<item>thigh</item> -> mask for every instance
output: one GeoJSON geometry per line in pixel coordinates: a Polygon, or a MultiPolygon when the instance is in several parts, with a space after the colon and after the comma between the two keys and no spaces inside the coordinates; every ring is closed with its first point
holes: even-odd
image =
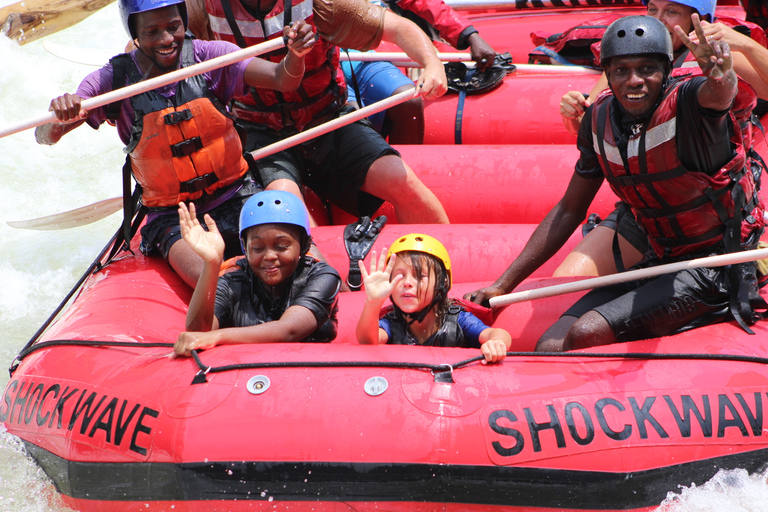
{"type": "Polygon", "coordinates": [[[727,278],[723,269],[700,268],[686,270],[628,284],[624,287],[628,291],[593,309],[606,319],[619,342],[665,336],[725,319],[729,310],[729,298],[727,278]]]}
{"type": "Polygon", "coordinates": [[[361,190],[370,168],[376,160],[387,155],[399,155],[383,138],[368,125],[359,122],[337,129],[322,140],[320,145],[312,148],[312,153],[307,153],[303,156],[308,164],[308,171],[304,182],[319,195],[354,216],[371,215],[383,204],[382,200],[361,190]]]}

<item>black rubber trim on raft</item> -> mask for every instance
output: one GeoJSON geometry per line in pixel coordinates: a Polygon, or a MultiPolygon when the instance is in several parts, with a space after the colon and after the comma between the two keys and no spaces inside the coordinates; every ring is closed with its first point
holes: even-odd
{"type": "Polygon", "coordinates": [[[92,463],[67,461],[33,444],[25,442],[28,451],[52,479],[60,492],[77,499],[108,501],[132,501],[247,500],[262,501],[401,502],[450,503],[600,510],[623,510],[656,506],[666,498],[668,492],[679,491],[679,485],[700,485],[711,479],[718,470],[742,468],[752,472],[762,470],[768,457],[768,449],[764,449],[633,473],[616,473],[494,466],[316,462],[264,462],[150,463],[92,463]]]}

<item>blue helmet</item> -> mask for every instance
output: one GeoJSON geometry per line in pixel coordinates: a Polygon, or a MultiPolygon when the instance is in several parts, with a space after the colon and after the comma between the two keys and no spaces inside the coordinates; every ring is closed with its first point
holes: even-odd
{"type": "Polygon", "coordinates": [[[295,225],[303,229],[309,239],[311,235],[310,230],[309,214],[302,201],[292,193],[283,191],[264,191],[253,195],[244,204],[240,214],[239,229],[241,240],[244,240],[244,233],[247,229],[258,225],[279,223],[295,225]]]}
{"type": "Polygon", "coordinates": [[[131,15],[174,5],[178,5],[179,10],[185,27],[186,28],[188,24],[187,11],[185,0],[118,0],[118,3],[121,20],[126,31],[132,39],[136,38],[135,32],[131,26],[129,20],[131,15]]]}
{"type": "MultiPolygon", "coordinates": [[[[711,22],[713,21],[717,2],[717,0],[674,0],[675,3],[691,7],[698,13],[701,18],[711,22]]],[[[647,6],[649,0],[642,0],[642,3],[647,6]]]]}

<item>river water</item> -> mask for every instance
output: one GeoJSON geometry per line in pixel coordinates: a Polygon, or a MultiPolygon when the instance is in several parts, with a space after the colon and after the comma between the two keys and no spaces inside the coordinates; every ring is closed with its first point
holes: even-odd
{"type": "MultiPolygon", "coordinates": [[[[91,225],[60,231],[29,231],[9,228],[5,221],[29,219],[61,212],[121,194],[120,171],[124,156],[115,129],[105,125],[97,132],[84,125],[51,147],[37,145],[31,130],[0,139],[0,368],[0,389],[4,389],[8,379],[7,368],[14,357],[59,303],[119,226],[121,218],[119,213],[91,225]]],[[[39,41],[20,47],[0,35],[0,127],[10,126],[45,113],[52,98],[65,92],[74,92],[80,80],[95,68],[66,61],[49,54],[39,41]]],[[[0,427],[0,511],[38,512],[67,510],[47,477],[24,452],[19,442],[0,427]]],[[[765,475],[748,475],[743,471],[720,473],[705,485],[697,488],[683,487],[660,507],[665,512],[762,512],[768,509],[768,488],[765,475]]],[[[73,28],[47,37],[48,41],[68,46],[118,51],[128,41],[118,18],[116,3],[110,5],[73,28]]]]}

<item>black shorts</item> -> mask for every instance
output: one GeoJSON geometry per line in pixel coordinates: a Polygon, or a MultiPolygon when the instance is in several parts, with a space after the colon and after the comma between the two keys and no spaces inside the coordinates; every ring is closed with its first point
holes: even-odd
{"type": "MultiPolygon", "coordinates": [[[[400,155],[370,125],[365,119],[348,125],[289,149],[261,159],[256,162],[262,182],[265,187],[277,179],[288,179],[300,185],[306,185],[322,198],[355,216],[370,216],[383,204],[383,200],[361,190],[369,170],[375,161],[386,155],[400,155]]],[[[248,131],[246,150],[253,151],[283,139],[281,134],[256,125],[242,123],[248,131]]],[[[340,113],[350,112],[352,108],[345,108],[340,113]]]]}
{"type": "MultiPolygon", "coordinates": [[[[627,208],[620,220],[618,233],[643,255],[647,255],[651,249],[647,234],[643,228],[636,219],[633,213],[627,208]]],[[[618,206],[604,219],[598,225],[607,227],[615,231],[618,229],[616,223],[619,211],[618,206]]]]}
{"type": "MultiPolygon", "coordinates": [[[[688,269],[643,280],[629,282],[591,290],[562,315],[579,318],[589,311],[594,310],[606,319],[619,342],[637,340],[669,335],[730,318],[730,289],[728,273],[725,267],[688,269]]],[[[645,268],[662,264],[657,258],[639,264],[634,268],[645,268]]],[[[754,272],[754,263],[743,264],[747,272],[754,272]]],[[[749,293],[756,296],[756,288],[749,293]]]]}
{"type": "MultiPolygon", "coordinates": [[[[208,213],[216,223],[217,227],[225,242],[225,259],[243,254],[239,236],[239,217],[243,204],[254,194],[262,190],[261,186],[248,173],[240,180],[234,184],[214,194],[213,198],[231,195],[227,200],[217,206],[210,208],[202,200],[200,206],[195,202],[198,219],[203,227],[207,230],[203,214],[208,213]]],[[[143,253],[149,255],[158,252],[167,260],[171,246],[182,239],[177,209],[173,208],[162,211],[149,212],[148,221],[141,230],[142,241],[140,246],[143,253]]],[[[213,202],[209,195],[209,202],[213,202]]]]}

